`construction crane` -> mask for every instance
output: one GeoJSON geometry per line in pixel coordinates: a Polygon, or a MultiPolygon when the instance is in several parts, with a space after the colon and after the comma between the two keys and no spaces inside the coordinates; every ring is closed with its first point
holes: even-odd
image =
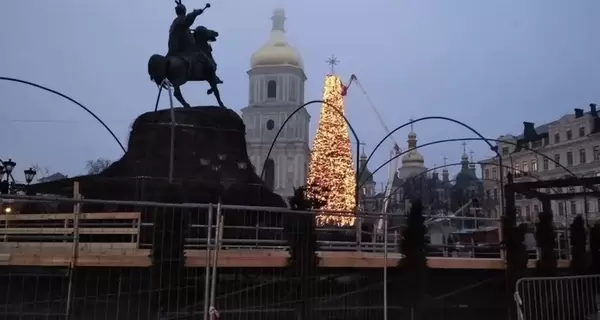
{"type": "MultiPolygon", "coordinates": [[[[382,209],[382,213],[387,213],[389,206],[391,193],[393,189],[393,182],[399,167],[399,156],[401,152],[399,145],[391,135],[389,137],[393,144],[390,154],[390,159],[393,159],[388,167],[388,178],[384,192],[384,196],[382,209]]],[[[390,131],[383,118],[375,106],[370,97],[356,76],[357,75],[352,74],[348,83],[348,87],[355,82],[365,96],[369,105],[376,115],[381,125],[387,134],[389,135],[391,131],[390,131]]],[[[383,215],[381,215],[378,220],[376,226],[376,232],[380,234],[383,229],[384,225],[383,215]]]]}

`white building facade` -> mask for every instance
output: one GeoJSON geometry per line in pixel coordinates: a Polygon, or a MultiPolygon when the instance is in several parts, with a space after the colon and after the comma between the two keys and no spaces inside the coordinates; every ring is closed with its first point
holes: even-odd
{"type": "Polygon", "coordinates": [[[285,38],[285,14],[283,9],[275,9],[272,18],[272,28],[269,40],[251,56],[251,67],[248,72],[249,80],[249,99],[248,106],[242,109],[242,118],[245,124],[248,155],[257,173],[274,192],[284,197],[293,196],[293,189],[305,185],[310,154],[309,143],[309,128],[310,116],[305,109],[298,110],[284,126],[285,121],[304,101],[304,90],[306,78],[301,57],[295,48],[288,44],[285,38]],[[275,138],[273,149],[267,159],[267,154],[275,138]],[[277,132],[281,129],[280,135],[276,138],[277,132]]]}
{"type": "MultiPolygon", "coordinates": [[[[498,150],[502,157],[503,165],[504,182],[506,182],[506,174],[512,172],[515,182],[556,179],[571,176],[569,172],[546,157],[558,162],[579,177],[587,177],[600,175],[600,121],[595,104],[591,104],[588,113],[581,109],[575,109],[573,113],[565,115],[557,120],[537,127],[532,123],[524,121],[524,133],[518,136],[508,135],[499,137],[498,150]],[[527,149],[532,149],[546,156],[543,156],[527,149]]],[[[600,199],[588,196],[574,199],[552,201],[552,210],[556,217],[556,222],[567,221],[575,215],[587,213],[593,215],[600,212],[600,199]]],[[[499,203],[501,195],[499,179],[501,171],[497,164],[499,160],[495,157],[481,162],[484,191],[486,200],[497,202],[493,214],[498,217],[501,215],[499,203]]],[[[536,199],[528,199],[517,195],[516,201],[517,213],[527,221],[535,221],[537,214],[542,208],[541,202],[536,199]]],[[[568,193],[584,191],[581,187],[577,189],[561,188],[555,188],[539,191],[547,193],[568,193]]]]}

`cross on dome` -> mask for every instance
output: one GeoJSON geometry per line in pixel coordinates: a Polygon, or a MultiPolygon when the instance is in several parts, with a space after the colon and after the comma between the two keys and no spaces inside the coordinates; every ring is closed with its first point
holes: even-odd
{"type": "Polygon", "coordinates": [[[286,18],[284,9],[280,8],[274,10],[271,19],[272,23],[272,27],[268,41],[251,56],[251,68],[279,66],[290,66],[299,68],[303,68],[303,65],[301,57],[297,50],[286,41],[285,32],[285,24],[286,18]]]}
{"type": "Polygon", "coordinates": [[[274,10],[273,15],[271,18],[272,22],[272,31],[278,31],[285,32],[285,19],[286,21],[285,13],[284,9],[280,8],[274,10]]]}
{"type": "Polygon", "coordinates": [[[361,142],[359,144],[362,148],[361,153],[361,157],[365,156],[364,157],[366,158],[365,148],[366,144],[367,143],[361,142]]]}

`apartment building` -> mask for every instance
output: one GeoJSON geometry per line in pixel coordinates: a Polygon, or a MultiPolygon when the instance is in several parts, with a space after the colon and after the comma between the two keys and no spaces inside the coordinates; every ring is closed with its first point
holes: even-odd
{"type": "MultiPolygon", "coordinates": [[[[579,177],[600,175],[600,120],[595,104],[590,104],[588,113],[578,108],[554,121],[537,127],[531,122],[523,122],[523,133],[516,136],[510,134],[499,137],[498,148],[503,164],[502,169],[498,165],[498,156],[480,162],[483,180],[485,200],[493,204],[491,214],[497,217],[501,216],[500,207],[501,187],[499,179],[501,172],[506,178],[507,172],[512,172],[516,182],[555,179],[570,175],[566,170],[555,163],[560,163],[579,177]]],[[[583,198],[553,201],[552,206],[557,222],[567,218],[571,215],[586,213],[594,214],[600,212],[600,198],[582,197],[583,198]]],[[[526,199],[518,195],[516,200],[517,214],[527,220],[535,221],[535,217],[541,209],[541,203],[535,199],[526,199]]],[[[566,193],[582,191],[565,188],[555,188],[539,191],[550,193],[566,193]]]]}

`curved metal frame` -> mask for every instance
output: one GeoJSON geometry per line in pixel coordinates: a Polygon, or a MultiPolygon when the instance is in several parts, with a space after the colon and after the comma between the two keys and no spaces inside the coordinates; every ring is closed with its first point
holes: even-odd
{"type": "MultiPolygon", "coordinates": [[[[478,141],[483,140],[480,138],[456,138],[450,139],[439,140],[419,145],[415,148],[411,150],[418,149],[418,148],[437,144],[449,142],[466,141],[478,141]]],[[[573,177],[576,178],[580,178],[576,175],[566,167],[548,156],[536,150],[523,146],[520,147],[541,156],[545,159],[547,159],[551,161],[563,169],[573,177]]],[[[371,177],[379,170],[395,159],[409,152],[408,150],[392,157],[384,163],[371,173],[371,177]]],[[[491,141],[511,144],[514,145],[518,145],[515,143],[509,142],[502,140],[497,139],[483,138],[487,141],[491,141]]],[[[598,190],[593,186],[583,186],[591,190],[598,192],[598,190]]],[[[498,166],[501,168],[504,166],[502,164],[499,160],[498,166]]],[[[502,179],[499,180],[503,181],[502,179]]]]}
{"type": "Polygon", "coordinates": [[[77,105],[84,110],[98,121],[111,135],[118,144],[125,154],[126,150],[120,141],[114,133],[96,114],[86,107],[77,101],[70,97],[57,91],[29,81],[8,77],[0,76],[0,80],[15,82],[28,85],[51,93],[59,96],[77,105]]]}
{"type": "Polygon", "coordinates": [[[356,168],[357,186],[355,189],[355,199],[358,200],[358,180],[360,149],[360,140],[356,132],[351,124],[342,111],[335,106],[323,100],[312,100],[301,105],[292,112],[284,121],[277,132],[270,146],[264,161],[263,162],[261,170],[260,178],[263,179],[264,172],[266,160],[269,159],[270,155],[279,136],[285,126],[294,115],[302,109],[309,105],[318,103],[322,104],[326,104],[327,106],[331,107],[344,119],[356,141],[356,168]]]}
{"type": "MultiPolygon", "coordinates": [[[[494,152],[498,158],[498,161],[500,165],[500,176],[501,184],[504,185],[503,169],[502,165],[503,161],[502,157],[498,150],[498,145],[495,146],[490,143],[491,139],[487,139],[480,133],[472,127],[458,120],[452,118],[440,116],[427,116],[429,117],[424,117],[414,120],[412,120],[404,124],[397,127],[391,131],[383,138],[380,141],[372,151],[368,157],[366,162],[359,175],[358,174],[359,178],[362,174],[362,171],[366,170],[367,165],[378,148],[382,145],[384,141],[394,133],[403,128],[407,126],[421,121],[428,120],[443,120],[455,123],[460,125],[463,127],[468,129],[480,138],[479,140],[482,140],[486,142],[490,148],[490,150],[494,152]]],[[[501,188],[501,211],[504,212],[504,195],[503,188],[501,188]]],[[[389,160],[386,164],[390,162],[392,159],[396,159],[400,155],[396,155],[389,160]]]]}
{"type": "Polygon", "coordinates": [[[480,138],[479,140],[485,141],[493,152],[497,153],[497,156],[501,158],[500,154],[498,153],[497,146],[495,146],[490,143],[491,139],[487,139],[480,133],[476,130],[470,126],[458,120],[451,118],[439,116],[427,116],[429,117],[424,117],[414,120],[405,123],[395,128],[382,138],[369,155],[367,159],[366,164],[368,164],[374,154],[377,150],[383,143],[386,139],[399,130],[410,125],[421,121],[428,120],[443,120],[452,122],[460,125],[468,129],[480,138]]]}
{"type": "MultiPolygon", "coordinates": [[[[443,168],[457,166],[462,165],[462,162],[455,162],[457,163],[452,163],[433,167],[426,170],[408,178],[405,182],[415,179],[435,170],[443,168]]],[[[478,180],[485,181],[491,181],[500,182],[500,179],[486,178],[488,179],[484,178],[484,177],[478,180]]],[[[391,191],[390,196],[399,190],[403,186],[399,186],[391,191]]],[[[527,175],[539,181],[544,181],[535,175],[527,175]]],[[[506,165],[502,165],[506,168],[514,170],[516,168],[506,165]]],[[[499,164],[489,164],[495,166],[499,166],[499,164]]],[[[555,191],[556,191],[556,188],[550,188],[555,191]]],[[[382,199],[385,200],[390,198],[388,197],[382,199]]],[[[452,179],[448,181],[455,181],[455,179],[452,179]]]]}

